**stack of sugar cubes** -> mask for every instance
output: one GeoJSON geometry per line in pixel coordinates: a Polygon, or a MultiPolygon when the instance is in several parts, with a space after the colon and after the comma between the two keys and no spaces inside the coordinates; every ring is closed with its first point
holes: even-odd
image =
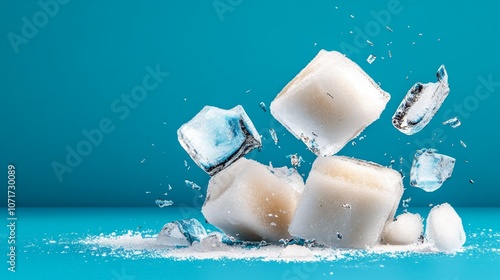
{"type": "MultiPolygon", "coordinates": [[[[394,218],[404,190],[400,173],[372,162],[336,155],[349,141],[356,137],[368,126],[379,118],[390,98],[358,65],[338,52],[321,50],[317,55],[277,96],[270,106],[272,115],[291,133],[303,142],[317,157],[305,183],[295,168],[271,167],[243,157],[252,150],[261,147],[262,143],[255,127],[242,107],[238,106],[228,110],[206,106],[192,119],[178,129],[179,142],[199,167],[212,176],[208,184],[206,200],[202,208],[202,212],[206,220],[223,231],[227,240],[277,242],[282,239],[313,240],[318,244],[339,248],[370,248],[379,244],[405,245],[420,242],[423,234],[423,219],[417,214],[405,213],[394,218]]],[[[439,251],[454,252],[465,243],[465,236],[460,218],[448,203],[433,208],[427,220],[426,237],[439,251]]],[[[451,174],[449,166],[455,162],[445,157],[447,172],[426,172],[443,162],[443,156],[432,151],[420,151],[415,160],[422,158],[422,167],[412,171],[412,185],[423,185],[427,191],[438,188],[451,174]],[[423,183],[418,182],[420,178],[426,179],[423,183]]],[[[207,235],[204,230],[192,230],[193,225],[202,226],[191,221],[183,223],[177,221],[166,225],[167,231],[176,233],[175,237],[170,238],[168,233],[159,234],[163,244],[180,244],[176,240],[180,237],[186,245],[199,241],[207,235]],[[204,233],[193,237],[190,232],[204,233]]],[[[446,72],[442,66],[440,80],[437,85],[420,85],[418,93],[424,95],[426,87],[432,96],[437,91],[446,92],[447,82],[446,72]]],[[[397,120],[392,123],[401,130],[408,129],[408,122],[402,125],[405,115],[403,111],[412,108],[403,104],[398,109],[397,120]]],[[[440,105],[436,105],[430,110],[421,110],[422,114],[427,114],[423,121],[427,123],[440,105]]],[[[417,102],[407,96],[403,102],[417,102]]],[[[415,95],[416,90],[412,89],[409,93],[415,95]]],[[[415,117],[416,113],[412,111],[410,116],[415,117]]],[[[421,123],[419,129],[427,124],[421,123]]]]}

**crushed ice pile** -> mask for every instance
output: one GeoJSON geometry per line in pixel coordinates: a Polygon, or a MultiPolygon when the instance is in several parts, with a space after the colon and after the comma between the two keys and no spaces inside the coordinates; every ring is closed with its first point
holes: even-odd
{"type": "MultiPolygon", "coordinates": [[[[428,217],[425,232],[422,217],[417,214],[406,213],[394,218],[404,190],[401,173],[372,162],[336,155],[347,143],[356,137],[368,126],[380,117],[391,96],[379,87],[357,64],[338,52],[322,50],[276,97],[270,106],[271,114],[293,135],[304,142],[308,149],[318,156],[305,183],[295,169],[271,167],[242,157],[251,150],[261,146],[260,136],[242,107],[238,106],[230,110],[207,106],[191,120],[178,130],[179,142],[199,167],[211,175],[202,212],[207,221],[225,233],[207,235],[202,225],[192,220],[171,222],[165,225],[157,239],[160,244],[171,246],[200,246],[205,250],[219,250],[234,246],[254,246],[261,248],[268,244],[283,244],[287,249],[280,253],[284,257],[310,257],[312,247],[364,249],[374,248],[383,244],[400,245],[425,244],[443,252],[458,251],[466,241],[461,219],[448,203],[434,207],[428,217]]],[[[425,127],[439,108],[449,92],[448,77],[445,69],[442,65],[437,72],[438,83],[416,84],[409,91],[394,115],[392,122],[397,129],[408,135],[416,133],[425,127]]],[[[452,173],[455,159],[438,153],[434,150],[421,150],[416,153],[411,172],[411,185],[429,192],[438,189],[452,173]]]]}

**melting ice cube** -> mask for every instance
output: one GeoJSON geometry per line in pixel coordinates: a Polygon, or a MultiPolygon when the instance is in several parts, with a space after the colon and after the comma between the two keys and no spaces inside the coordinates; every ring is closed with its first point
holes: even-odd
{"type": "Polygon", "coordinates": [[[318,155],[324,156],[335,154],[380,116],[390,98],[389,94],[384,91],[355,63],[338,52],[321,50],[315,58],[279,93],[270,106],[272,115],[296,137],[304,142],[311,151],[318,155]]]}
{"type": "Polygon", "coordinates": [[[379,241],[385,223],[393,218],[403,192],[402,176],[396,171],[373,163],[345,157],[332,156],[330,157],[318,157],[315,161],[306,183],[305,189],[299,202],[289,230],[290,235],[307,239],[315,239],[318,243],[335,247],[362,248],[373,246],[379,241]]]}
{"type": "Polygon", "coordinates": [[[440,205],[439,205],[432,208],[427,218],[427,222],[425,234],[428,241],[432,244],[439,250],[445,252],[453,252],[461,248],[466,241],[466,237],[461,219],[457,213],[449,203],[445,203],[440,205]]]}
{"type": "Polygon", "coordinates": [[[242,158],[217,174],[210,179],[207,193],[207,197],[202,209],[203,214],[208,222],[216,226],[235,239],[246,241],[278,241],[283,238],[290,238],[288,228],[297,203],[304,187],[303,180],[295,169],[269,167],[252,160],[242,158]]]}
{"type": "Polygon", "coordinates": [[[427,125],[438,110],[450,92],[448,81],[448,76],[444,65],[441,65],[436,73],[438,82],[434,83],[429,83],[423,84],[418,82],[409,90],[393,116],[392,120],[393,126],[403,133],[408,135],[412,135],[420,131],[427,125]]]}
{"type": "Polygon", "coordinates": [[[424,149],[426,148],[416,151],[410,173],[410,185],[420,188],[427,192],[432,192],[440,188],[444,181],[451,177],[454,168],[455,160],[454,158],[444,155],[436,153],[437,151],[433,149],[424,149]]]}
{"type": "Polygon", "coordinates": [[[195,219],[188,219],[186,220],[179,220],[168,223],[164,225],[157,238],[157,242],[162,245],[181,247],[186,246],[190,246],[193,242],[198,241],[198,242],[207,235],[206,231],[199,221],[195,219]]]}
{"type": "Polygon", "coordinates": [[[418,214],[404,213],[396,217],[395,221],[388,221],[385,226],[383,232],[382,239],[385,243],[395,245],[405,245],[414,243],[419,240],[423,233],[423,222],[422,217],[418,214]]]}
{"type": "Polygon", "coordinates": [[[261,146],[261,141],[260,136],[249,118],[242,107],[239,105],[229,110],[224,110],[216,107],[206,106],[192,119],[187,123],[181,126],[177,132],[179,141],[182,146],[196,163],[200,167],[209,174],[212,175],[223,169],[253,149],[261,146]]]}

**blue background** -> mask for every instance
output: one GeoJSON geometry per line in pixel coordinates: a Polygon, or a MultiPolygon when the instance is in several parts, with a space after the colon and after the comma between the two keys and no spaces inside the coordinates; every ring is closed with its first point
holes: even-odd
{"type": "Polygon", "coordinates": [[[269,105],[276,95],[321,49],[338,50],[349,45],[357,50],[348,54],[391,95],[391,100],[380,119],[362,133],[367,138],[346,147],[339,153],[389,165],[392,158],[396,160],[394,167],[408,174],[414,150],[424,147],[435,147],[441,152],[457,159],[453,177],[433,194],[409,186],[407,177],[404,198],[412,197],[411,206],[425,206],[449,201],[453,206],[499,206],[500,191],[496,160],[499,156],[497,117],[500,86],[492,87],[488,96],[480,100],[474,95],[482,77],[500,82],[498,44],[500,3],[492,1],[461,2],[457,1],[400,1],[400,13],[391,13],[389,24],[394,33],[379,24],[372,12],[387,10],[387,1],[231,1],[230,9],[218,14],[212,1],[72,1],[59,7],[59,11],[15,52],[8,36],[10,32],[22,36],[23,16],[33,23],[33,15],[42,10],[37,1],[2,1],[0,12],[0,90],[2,97],[0,104],[0,169],[7,175],[7,164],[15,164],[17,172],[17,206],[153,206],[156,198],[172,199],[176,206],[200,206],[203,200],[184,185],[184,180],[195,181],[205,190],[209,177],[195,165],[178,143],[176,130],[206,105],[230,108],[241,103],[264,138],[264,148],[247,156],[266,164],[271,160],[274,166],[290,165],[286,155],[296,152],[306,160],[298,170],[306,176],[315,156],[258,106],[261,101],[269,105]],[[426,128],[414,136],[406,136],[392,127],[391,117],[407,90],[416,82],[435,81],[435,72],[442,63],[448,70],[451,92],[441,109],[426,128]],[[51,165],[56,161],[64,164],[68,145],[74,149],[85,137],[81,130],[94,130],[105,117],[116,127],[69,173],[58,179],[51,165]],[[129,95],[148,73],[147,66],[154,67],[170,74],[122,119],[110,106],[124,94],[129,95]],[[349,30],[365,30],[373,27],[369,39],[375,46],[357,43],[349,30]],[[457,115],[463,124],[455,129],[443,126],[440,122],[457,115]],[[274,145],[268,131],[272,127],[278,132],[280,147],[274,145]],[[365,61],[370,53],[378,57],[371,66],[365,61]],[[460,139],[468,145],[466,149],[459,144],[460,139]]]}

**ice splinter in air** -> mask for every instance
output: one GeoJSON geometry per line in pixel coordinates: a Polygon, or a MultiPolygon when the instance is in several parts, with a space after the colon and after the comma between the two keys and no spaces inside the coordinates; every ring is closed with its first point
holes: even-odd
{"type": "Polygon", "coordinates": [[[428,83],[424,84],[417,82],[407,93],[405,97],[397,109],[392,119],[393,126],[403,133],[408,135],[412,135],[423,129],[430,121],[435,114],[439,109],[449,93],[448,76],[444,65],[441,65],[436,73],[438,82],[434,83],[428,83]]]}

